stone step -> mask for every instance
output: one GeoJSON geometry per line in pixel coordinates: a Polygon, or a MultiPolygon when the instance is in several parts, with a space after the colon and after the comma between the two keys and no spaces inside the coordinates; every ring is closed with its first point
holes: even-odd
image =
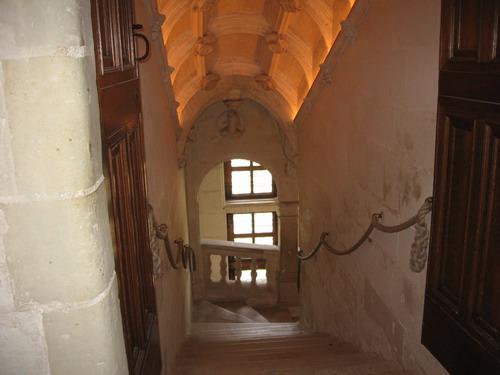
{"type": "Polygon", "coordinates": [[[175,374],[184,375],[232,374],[307,375],[411,375],[411,372],[404,371],[400,365],[394,362],[384,360],[373,354],[361,353],[353,346],[324,334],[316,333],[303,329],[296,323],[194,323],[191,334],[177,358],[175,374]]]}
{"type": "Polygon", "coordinates": [[[233,312],[229,310],[207,301],[200,301],[193,305],[192,318],[192,322],[214,322],[225,323],[229,322],[236,323],[250,323],[255,321],[250,318],[241,314],[233,312]]]}
{"type": "Polygon", "coordinates": [[[250,306],[245,305],[238,308],[234,312],[240,315],[245,316],[255,322],[266,323],[268,322],[268,320],[254,308],[250,306]]]}

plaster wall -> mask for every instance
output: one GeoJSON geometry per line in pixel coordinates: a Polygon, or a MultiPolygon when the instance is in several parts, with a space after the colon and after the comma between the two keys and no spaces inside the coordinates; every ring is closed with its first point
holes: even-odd
{"type": "MultiPolygon", "coordinates": [[[[383,223],[390,225],[400,223],[416,213],[425,198],[432,195],[434,146],[437,100],[440,0],[388,0],[380,1],[358,0],[349,18],[343,25],[343,46],[335,49],[316,85],[316,96],[299,117],[298,129],[299,135],[300,246],[307,251],[315,246],[322,231],[330,232],[329,242],[336,247],[345,248],[356,242],[369,224],[372,212],[384,211],[383,223]]],[[[356,253],[345,257],[337,257],[323,250],[313,259],[303,264],[301,298],[304,324],[337,335],[367,351],[376,352],[423,373],[437,375],[446,372],[420,343],[426,273],[413,273],[409,267],[410,248],[415,231],[411,228],[398,234],[375,233],[356,253]]]]}
{"type": "MultiPolygon", "coordinates": [[[[166,67],[165,52],[160,30],[163,18],[156,13],[156,0],[140,0],[136,2],[136,21],[144,25],[143,31],[151,42],[151,57],[145,62],[140,64],[141,87],[146,163],[148,199],[152,207],[157,222],[167,224],[171,241],[181,237],[188,243],[188,235],[184,172],[177,164],[176,131],[178,125],[170,81],[166,67]]],[[[162,353],[163,373],[170,373],[174,359],[184,340],[189,327],[191,294],[190,289],[190,274],[183,269],[174,270],[168,262],[164,246],[161,242],[157,244],[161,262],[160,274],[155,282],[157,307],[162,353]]]]}
{"type": "MultiPolygon", "coordinates": [[[[244,129],[242,133],[228,134],[221,131],[221,116],[228,108],[221,102],[212,105],[198,118],[189,136],[190,140],[187,144],[185,152],[185,166],[190,236],[190,242],[198,253],[200,249],[200,207],[197,199],[200,186],[207,173],[221,162],[235,158],[254,160],[270,170],[276,182],[278,193],[278,203],[280,214],[281,261],[280,270],[280,298],[293,302],[296,297],[294,289],[294,281],[296,277],[296,263],[295,254],[297,247],[297,206],[298,202],[296,172],[294,164],[283,151],[284,137],[283,131],[276,121],[264,107],[248,99],[243,99],[237,108],[238,114],[244,129]]],[[[194,277],[193,290],[195,297],[200,295],[202,286],[201,276],[198,272],[194,277]]]]}
{"type": "Polygon", "coordinates": [[[255,201],[251,202],[245,201],[226,201],[225,197],[224,174],[224,164],[220,163],[207,173],[200,186],[198,196],[198,201],[200,216],[200,235],[201,239],[206,239],[227,240],[227,214],[234,213],[261,212],[276,212],[279,216],[279,207],[276,199],[266,199],[262,201],[255,201]]]}
{"type": "Polygon", "coordinates": [[[5,0],[0,3],[0,350],[0,373],[7,375],[82,374],[128,374],[122,330],[104,184],[101,166],[99,119],[89,1],[63,0],[32,2],[5,0]]]}

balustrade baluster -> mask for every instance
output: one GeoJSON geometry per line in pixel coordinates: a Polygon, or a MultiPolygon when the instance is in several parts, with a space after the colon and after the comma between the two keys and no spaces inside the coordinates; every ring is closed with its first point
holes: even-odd
{"type": "Polygon", "coordinates": [[[266,259],[266,276],[267,286],[270,290],[274,290],[276,286],[277,272],[277,261],[274,259],[266,259]]]}
{"type": "Polygon", "coordinates": [[[200,269],[200,273],[205,281],[205,285],[202,289],[206,300],[220,300],[237,299],[250,301],[256,304],[270,304],[275,302],[277,298],[277,285],[279,265],[279,254],[278,249],[257,248],[235,247],[234,243],[228,243],[227,247],[222,241],[212,243],[202,244],[203,257],[202,257],[204,270],[200,269]],[[265,280],[258,279],[263,271],[265,272],[265,280]]]}
{"type": "Polygon", "coordinates": [[[225,255],[221,255],[220,268],[221,277],[221,281],[219,281],[223,284],[227,284],[227,256],[225,255]]]}
{"type": "Polygon", "coordinates": [[[241,259],[240,257],[235,257],[235,262],[236,274],[235,272],[236,280],[236,284],[240,286],[241,286],[242,282],[241,281],[242,270],[241,259]]]}
{"type": "Polygon", "coordinates": [[[257,272],[257,260],[252,258],[251,261],[251,283],[252,287],[254,287],[256,286],[257,272]]]}
{"type": "Polygon", "coordinates": [[[207,285],[208,284],[212,282],[211,278],[212,272],[212,263],[211,254],[208,252],[206,252],[204,258],[204,262],[206,266],[205,268],[204,277],[206,281],[207,285]]]}

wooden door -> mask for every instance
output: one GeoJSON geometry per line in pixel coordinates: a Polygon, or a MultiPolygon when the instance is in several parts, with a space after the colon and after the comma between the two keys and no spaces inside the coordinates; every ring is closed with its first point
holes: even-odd
{"type": "Polygon", "coordinates": [[[437,128],[433,220],[424,313],[422,342],[452,374],[500,374],[500,0],[442,0],[442,10],[439,103],[437,128]]]}
{"type": "Polygon", "coordinates": [[[161,368],[158,328],[152,273],[152,258],[149,245],[147,225],[147,209],[144,164],[144,151],[138,69],[135,59],[135,51],[132,31],[133,19],[133,0],[92,0],[92,12],[100,111],[103,155],[105,172],[109,186],[109,196],[112,227],[114,232],[115,260],[118,279],[123,328],[130,374],[160,374],[161,368]]]}

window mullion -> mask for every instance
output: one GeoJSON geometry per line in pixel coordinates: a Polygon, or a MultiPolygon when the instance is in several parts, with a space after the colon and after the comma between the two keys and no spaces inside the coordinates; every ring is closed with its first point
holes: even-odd
{"type": "Polygon", "coordinates": [[[255,215],[256,214],[252,213],[252,243],[256,244],[255,243],[255,215]]]}
{"type": "Polygon", "coordinates": [[[250,172],[250,182],[251,194],[254,194],[254,190],[253,186],[254,186],[253,182],[254,178],[254,173],[252,169],[250,172]]]}

